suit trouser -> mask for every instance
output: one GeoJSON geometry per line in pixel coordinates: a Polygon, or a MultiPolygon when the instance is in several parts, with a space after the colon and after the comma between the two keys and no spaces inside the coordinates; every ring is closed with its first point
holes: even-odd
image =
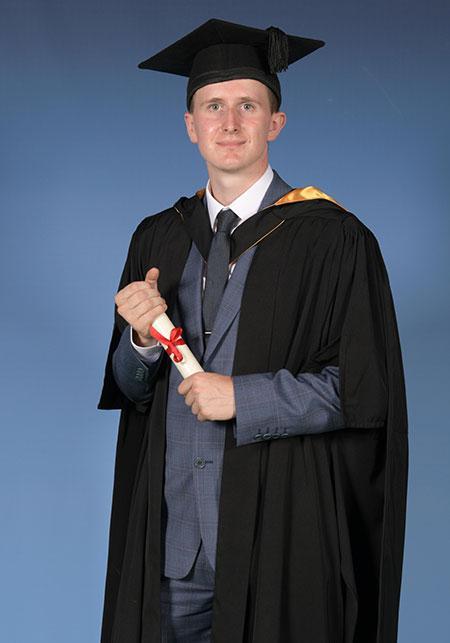
{"type": "Polygon", "coordinates": [[[215,572],[208,561],[202,541],[191,569],[187,575],[180,579],[174,579],[161,575],[161,643],[211,643],[212,605],[214,592],[215,572]]]}

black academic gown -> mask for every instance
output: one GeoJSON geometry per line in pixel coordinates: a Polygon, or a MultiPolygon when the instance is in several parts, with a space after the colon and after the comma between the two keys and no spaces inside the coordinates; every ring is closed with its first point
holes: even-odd
{"type": "MultiPolygon", "coordinates": [[[[326,198],[305,198],[301,190],[295,190],[240,225],[232,237],[232,259],[257,242],[258,246],[249,271],[243,295],[233,371],[234,375],[288,369],[292,372],[318,372],[327,365],[339,365],[341,406],[347,428],[320,434],[296,436],[236,447],[232,429],[227,429],[220,500],[213,621],[214,643],[394,643],[396,639],[403,554],[408,462],[407,419],[403,369],[395,314],[388,278],[376,237],[357,217],[326,198]]],[[[165,410],[170,361],[165,357],[155,384],[154,396],[148,405],[134,405],[121,394],[112,375],[111,358],[126,322],[116,314],[99,408],[122,408],[118,436],[102,635],[102,643],[160,643],[161,510],[165,453],[165,410]]],[[[206,259],[212,234],[207,213],[198,193],[190,198],[183,197],[170,209],[144,220],[134,232],[119,288],[134,280],[142,280],[150,266],[160,267],[159,289],[172,311],[181,275],[192,241],[206,259]]]]}

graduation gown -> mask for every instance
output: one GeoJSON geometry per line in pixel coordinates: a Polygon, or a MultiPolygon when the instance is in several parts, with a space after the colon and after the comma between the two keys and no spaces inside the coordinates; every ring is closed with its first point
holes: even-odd
{"type": "MultiPolygon", "coordinates": [[[[408,462],[407,417],[403,369],[395,312],[386,270],[375,235],[355,216],[314,187],[293,190],[240,225],[232,236],[231,261],[257,243],[243,293],[233,371],[234,375],[289,369],[292,373],[319,372],[327,365],[339,366],[341,407],[345,422],[345,429],[236,447],[231,426],[227,428],[220,497],[212,639],[217,643],[392,643],[396,642],[403,556],[408,462]]],[[[112,373],[111,358],[126,322],[116,312],[99,409],[121,409],[117,446],[102,634],[102,643],[160,643],[161,510],[165,455],[165,411],[170,360],[165,358],[159,369],[152,398],[147,405],[131,403],[118,389],[112,373]]],[[[158,286],[171,315],[179,282],[191,243],[195,243],[206,261],[212,234],[201,191],[189,198],[183,196],[171,208],[143,220],[133,234],[119,289],[131,281],[142,280],[151,266],[160,267],[158,286]]]]}

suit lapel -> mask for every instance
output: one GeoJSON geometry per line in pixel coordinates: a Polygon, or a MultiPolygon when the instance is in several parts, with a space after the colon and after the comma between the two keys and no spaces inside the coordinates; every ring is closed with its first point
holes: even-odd
{"type": "Polygon", "coordinates": [[[263,198],[258,211],[258,214],[251,217],[241,224],[231,236],[230,260],[233,262],[244,252],[250,247],[261,240],[277,228],[281,222],[279,215],[269,207],[292,189],[274,170],[274,176],[263,198]]]}
{"type": "Polygon", "coordinates": [[[203,366],[205,366],[213,355],[222,339],[230,327],[234,320],[240,309],[242,295],[249,266],[250,266],[256,247],[253,247],[244,254],[236,265],[231,276],[228,281],[223,294],[211,334],[208,341],[203,358],[203,366]]]}
{"type": "MultiPolygon", "coordinates": [[[[228,281],[221,300],[213,328],[207,344],[203,359],[204,367],[211,358],[222,338],[229,328],[240,309],[242,295],[248,270],[257,246],[249,247],[255,239],[255,234],[262,236],[281,223],[279,218],[268,214],[258,225],[259,214],[252,216],[245,222],[241,224],[231,236],[231,260],[241,255],[236,264],[232,274],[228,281]],[[232,240],[241,229],[253,220],[253,226],[247,226],[249,230],[240,235],[238,242],[232,240]]],[[[290,186],[281,179],[274,170],[274,176],[263,198],[258,212],[264,208],[268,207],[282,196],[291,190],[290,186]]]]}
{"type": "MultiPolygon", "coordinates": [[[[263,198],[258,211],[268,210],[258,216],[253,216],[238,227],[231,237],[231,248],[230,253],[231,261],[235,260],[241,253],[268,233],[280,223],[280,216],[270,211],[270,206],[283,196],[292,190],[291,186],[284,181],[274,169],[274,176],[263,198]]],[[[204,190],[189,198],[183,197],[176,202],[173,207],[178,213],[190,237],[197,247],[203,259],[207,261],[210,246],[213,235],[204,196],[204,190]]]]}
{"type": "Polygon", "coordinates": [[[281,178],[275,170],[273,170],[274,175],[272,180],[264,196],[259,208],[259,211],[271,205],[277,201],[283,196],[293,189],[292,187],[281,178]]]}

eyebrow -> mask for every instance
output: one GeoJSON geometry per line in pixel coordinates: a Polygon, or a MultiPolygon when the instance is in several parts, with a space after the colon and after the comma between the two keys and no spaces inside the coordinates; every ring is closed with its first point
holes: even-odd
{"type": "MultiPolygon", "coordinates": [[[[252,102],[260,104],[260,103],[261,102],[254,98],[247,96],[243,96],[237,99],[240,102],[252,102]]],[[[215,102],[223,102],[223,98],[219,97],[212,97],[212,98],[202,101],[201,105],[204,105],[208,103],[215,102]]]]}

